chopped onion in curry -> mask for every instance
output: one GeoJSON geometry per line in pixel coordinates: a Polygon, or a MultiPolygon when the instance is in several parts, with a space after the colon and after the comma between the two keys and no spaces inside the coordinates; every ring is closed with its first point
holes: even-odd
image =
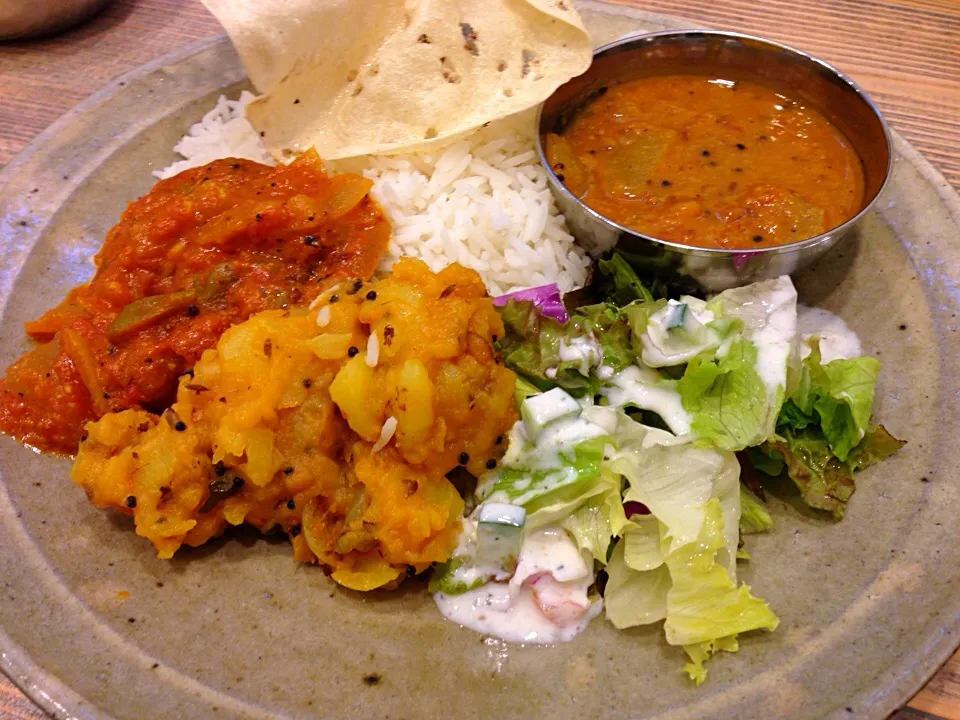
{"type": "Polygon", "coordinates": [[[0,430],[42,450],[75,453],[85,423],[109,413],[136,407],[159,411],[173,402],[179,376],[193,366],[229,326],[263,310],[309,303],[333,279],[369,278],[386,246],[390,227],[377,204],[368,197],[371,182],[356,174],[327,175],[317,154],[309,151],[287,166],[272,167],[241,159],[218,160],[158,183],[148,194],[130,204],[96,256],[97,272],[90,282],[73,289],[59,305],[25,327],[32,338],[43,343],[17,360],[8,370],[0,388],[0,430]]]}

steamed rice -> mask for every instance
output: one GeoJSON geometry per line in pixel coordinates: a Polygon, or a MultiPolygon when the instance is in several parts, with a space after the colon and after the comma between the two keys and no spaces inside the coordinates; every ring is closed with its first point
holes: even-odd
{"type": "Polygon", "coordinates": [[[161,179],[170,177],[188,169],[225,157],[237,157],[272,165],[274,161],[261,144],[257,132],[244,116],[244,108],[255,96],[248,91],[243,91],[237,100],[230,100],[221,95],[215,106],[197,123],[190,127],[187,134],[178,141],[173,148],[175,152],[185,158],[152,174],[161,179]]]}
{"type": "MultiPolygon", "coordinates": [[[[485,128],[424,151],[384,156],[369,156],[338,162],[335,169],[359,172],[373,181],[372,196],[383,206],[394,230],[380,269],[387,269],[401,256],[419,257],[435,272],[454,261],[478,271],[492,295],[554,282],[565,292],[585,284],[590,260],[569,234],[547,185],[545,170],[538,160],[532,133],[533,125],[530,114],[494,122],[485,128]]],[[[222,157],[240,157],[273,165],[252,125],[244,118],[244,107],[255,96],[245,91],[237,101],[221,96],[216,105],[173,147],[184,159],[154,173],[162,179],[222,157]]]]}

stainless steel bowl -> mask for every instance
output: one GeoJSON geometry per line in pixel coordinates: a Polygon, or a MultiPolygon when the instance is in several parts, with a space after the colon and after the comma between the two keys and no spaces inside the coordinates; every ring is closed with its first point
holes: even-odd
{"type": "Polygon", "coordinates": [[[659,32],[623,38],[596,49],[590,70],[564,84],[538,109],[538,153],[548,173],[548,182],[573,234],[594,257],[616,247],[637,266],[655,272],[659,277],[700,290],[714,291],[795,272],[825,254],[871,209],[890,177],[893,157],[891,136],[886,124],[872,101],[853,81],[828,64],[799,50],[765,39],[729,32],[692,30],[659,32]],[[814,237],[781,246],[737,250],[698,248],[663,240],[621,226],[585,205],[559,181],[544,154],[543,137],[546,132],[561,132],[573,116],[600,91],[611,84],[641,77],[693,73],[714,75],[723,79],[755,81],[778,90],[819,110],[845,134],[863,163],[865,190],[860,211],[841,225],[814,237]]]}
{"type": "Polygon", "coordinates": [[[0,40],[26,39],[55,33],[83,21],[106,5],[111,0],[0,0],[0,40]]]}

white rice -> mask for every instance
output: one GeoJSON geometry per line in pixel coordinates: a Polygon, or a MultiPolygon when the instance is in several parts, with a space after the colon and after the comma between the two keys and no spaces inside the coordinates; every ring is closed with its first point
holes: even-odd
{"type": "MultiPolygon", "coordinates": [[[[467,136],[423,151],[384,156],[369,156],[336,163],[336,169],[359,172],[374,181],[371,194],[382,205],[394,229],[380,269],[387,269],[401,256],[419,257],[435,272],[454,261],[478,271],[492,295],[555,282],[565,292],[584,285],[590,261],[571,236],[547,186],[545,170],[538,160],[533,138],[531,118],[528,114],[498,121],[467,136]]],[[[239,157],[274,164],[244,114],[244,106],[255,97],[246,91],[235,101],[220,97],[216,106],[177,143],[174,150],[186,159],[154,173],[162,179],[222,157],[239,157]]]]}
{"type": "Polygon", "coordinates": [[[184,170],[206,164],[210,161],[226,157],[239,157],[273,165],[274,161],[261,143],[258,134],[244,116],[244,107],[256,97],[248,91],[243,91],[238,100],[229,100],[224,96],[220,96],[215,106],[197,123],[190,127],[188,134],[181,138],[174,147],[173,151],[186,158],[152,174],[161,179],[175,175],[184,170]]]}
{"type": "Polygon", "coordinates": [[[390,416],[386,420],[383,425],[379,436],[372,448],[372,453],[377,453],[387,445],[394,435],[398,425],[398,421],[394,416],[390,416]]]}
{"type": "Polygon", "coordinates": [[[331,319],[331,310],[329,305],[325,305],[317,312],[316,321],[317,326],[322,327],[326,327],[329,323],[331,319]]]}
{"type": "Polygon", "coordinates": [[[373,368],[377,366],[379,359],[379,340],[376,331],[372,331],[368,339],[365,358],[365,363],[368,367],[373,368]]]}

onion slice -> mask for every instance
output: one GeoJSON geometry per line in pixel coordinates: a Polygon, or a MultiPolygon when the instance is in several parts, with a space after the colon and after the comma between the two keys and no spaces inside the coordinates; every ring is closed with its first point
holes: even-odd
{"type": "Polygon", "coordinates": [[[543,314],[551,317],[562,323],[569,319],[558,287],[556,283],[550,284],[518,291],[499,296],[493,299],[494,306],[503,306],[510,300],[520,301],[524,300],[531,301],[543,314]]]}

